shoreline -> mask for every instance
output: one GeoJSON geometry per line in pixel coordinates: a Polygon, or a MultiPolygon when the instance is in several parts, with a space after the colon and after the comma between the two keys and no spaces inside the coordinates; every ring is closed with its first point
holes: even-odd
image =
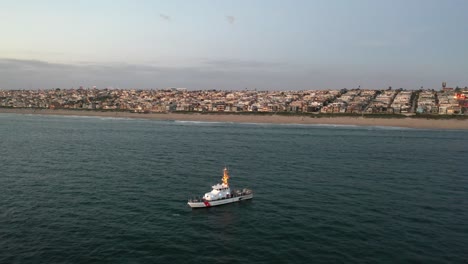
{"type": "Polygon", "coordinates": [[[161,120],[195,121],[214,122],[253,123],[288,124],[307,124],[340,125],[373,126],[403,127],[407,128],[434,129],[468,130],[468,119],[459,120],[455,119],[430,119],[406,117],[398,118],[378,118],[355,116],[347,116],[325,117],[272,115],[260,115],[250,114],[246,115],[226,114],[174,113],[151,113],[145,114],[141,113],[119,112],[108,112],[88,110],[73,110],[59,109],[55,110],[47,109],[22,109],[0,108],[0,113],[49,115],[72,116],[91,116],[100,117],[131,118],[161,120]]]}

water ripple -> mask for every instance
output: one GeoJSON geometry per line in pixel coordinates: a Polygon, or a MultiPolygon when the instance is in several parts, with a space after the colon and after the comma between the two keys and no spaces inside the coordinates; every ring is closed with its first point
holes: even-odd
{"type": "Polygon", "coordinates": [[[466,247],[468,240],[467,164],[465,160],[467,134],[459,131],[439,131],[373,127],[365,129],[350,127],[271,125],[177,122],[139,120],[35,116],[0,115],[1,154],[0,193],[0,263],[78,263],[97,262],[120,263],[180,263],[195,262],[224,263],[301,263],[332,262],[361,263],[430,262],[464,262],[468,257],[466,247]],[[231,169],[231,184],[238,187],[249,186],[256,192],[253,200],[224,206],[192,211],[186,204],[187,198],[205,193],[220,177],[222,168],[226,163],[231,169]]]}

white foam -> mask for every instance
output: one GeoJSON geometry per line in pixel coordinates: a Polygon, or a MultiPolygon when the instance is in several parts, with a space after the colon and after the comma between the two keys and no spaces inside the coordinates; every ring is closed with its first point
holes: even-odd
{"type": "Polygon", "coordinates": [[[228,122],[212,121],[194,121],[178,120],[174,120],[175,123],[190,124],[231,124],[234,122],[228,122]]]}
{"type": "Polygon", "coordinates": [[[369,126],[369,128],[371,128],[379,130],[415,130],[415,128],[404,127],[392,126],[369,126]]]}

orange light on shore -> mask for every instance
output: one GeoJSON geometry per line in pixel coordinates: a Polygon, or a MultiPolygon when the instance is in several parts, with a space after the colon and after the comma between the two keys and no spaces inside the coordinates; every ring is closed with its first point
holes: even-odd
{"type": "Polygon", "coordinates": [[[223,184],[226,184],[224,185],[229,186],[228,181],[230,177],[229,176],[227,168],[224,168],[224,174],[222,180],[223,184]]]}

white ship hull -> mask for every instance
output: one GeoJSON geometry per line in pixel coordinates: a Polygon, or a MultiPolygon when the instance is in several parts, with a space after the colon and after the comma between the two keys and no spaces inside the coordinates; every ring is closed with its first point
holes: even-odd
{"type": "Polygon", "coordinates": [[[249,194],[243,195],[231,198],[221,199],[220,200],[208,201],[207,200],[199,202],[190,202],[189,200],[188,205],[192,208],[201,208],[208,207],[217,206],[230,203],[238,202],[244,200],[252,199],[253,197],[253,192],[249,194]]]}

